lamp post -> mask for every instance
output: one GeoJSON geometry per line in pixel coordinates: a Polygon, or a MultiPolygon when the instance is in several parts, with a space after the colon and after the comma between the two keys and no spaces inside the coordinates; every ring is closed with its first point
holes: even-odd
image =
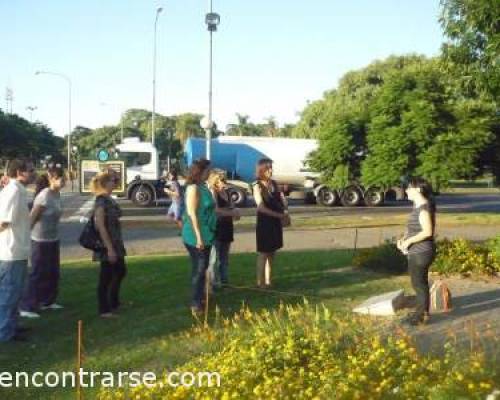
{"type": "Polygon", "coordinates": [[[68,171],[71,178],[72,184],[72,191],[73,189],[72,169],[71,162],[71,136],[72,124],[71,120],[72,108],[71,104],[72,92],[72,85],[71,81],[69,77],[61,73],[54,72],[48,71],[36,71],[35,74],[36,75],[44,74],[51,75],[64,79],[68,85],[68,129],[67,152],[67,159],[68,171]]]}
{"type": "Polygon", "coordinates": [[[220,15],[213,12],[213,0],[209,0],[210,11],[206,14],[205,21],[208,30],[210,34],[209,57],[209,91],[208,95],[209,99],[208,114],[208,121],[201,121],[202,128],[206,130],[206,157],[209,161],[211,157],[211,141],[213,125],[213,113],[212,100],[213,96],[212,92],[213,84],[213,32],[217,32],[217,28],[220,23],[220,15]]]}
{"type": "Polygon", "coordinates": [[[30,112],[30,122],[34,121],[33,120],[33,112],[38,109],[37,108],[36,106],[27,106],[26,109],[27,110],[30,112]]]}
{"type": "Polygon", "coordinates": [[[156,70],[157,48],[157,27],[159,16],[163,9],[164,8],[160,7],[156,9],[156,14],[154,26],[154,32],[153,55],[153,94],[152,115],[151,124],[152,140],[152,144],[155,145],[155,117],[156,95],[156,70]]]}

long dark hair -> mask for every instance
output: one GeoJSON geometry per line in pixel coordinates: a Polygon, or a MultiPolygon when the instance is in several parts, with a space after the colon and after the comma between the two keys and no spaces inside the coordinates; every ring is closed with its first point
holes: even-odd
{"type": "Polygon", "coordinates": [[[43,190],[49,187],[50,185],[50,178],[63,178],[64,176],[64,171],[62,168],[58,167],[52,167],[47,170],[47,172],[41,175],[37,178],[35,192],[34,198],[35,197],[43,190]]]}
{"type": "Polygon", "coordinates": [[[210,161],[205,159],[200,159],[195,161],[194,161],[189,170],[189,172],[186,178],[186,183],[189,184],[198,184],[202,183],[202,177],[203,173],[206,169],[210,167],[210,161]]]}
{"type": "Polygon", "coordinates": [[[433,228],[435,227],[436,215],[437,208],[434,196],[434,192],[431,185],[428,181],[423,178],[419,177],[411,177],[408,182],[408,187],[413,187],[411,188],[419,189],[423,197],[427,200],[429,205],[429,209],[431,216],[433,228]]]}

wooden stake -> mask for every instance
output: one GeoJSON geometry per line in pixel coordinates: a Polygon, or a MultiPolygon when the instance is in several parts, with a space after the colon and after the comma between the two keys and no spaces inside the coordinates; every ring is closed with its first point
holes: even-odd
{"type": "Polygon", "coordinates": [[[77,382],[76,386],[77,390],[77,400],[81,400],[82,398],[82,392],[80,382],[81,377],[80,376],[80,371],[82,366],[82,362],[83,338],[83,323],[80,319],[78,322],[78,326],[77,331],[78,329],[77,338],[77,382]]]}
{"type": "Polygon", "coordinates": [[[209,272],[207,268],[205,275],[206,275],[206,288],[205,309],[205,321],[204,319],[205,327],[209,326],[208,325],[208,318],[209,298],[209,283],[210,285],[209,272]]]}

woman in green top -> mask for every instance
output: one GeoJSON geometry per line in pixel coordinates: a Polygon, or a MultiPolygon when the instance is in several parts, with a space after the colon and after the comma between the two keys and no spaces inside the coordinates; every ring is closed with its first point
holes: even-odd
{"type": "Polygon", "coordinates": [[[210,170],[210,162],[206,160],[202,159],[194,162],[191,167],[186,181],[187,185],[185,198],[186,206],[186,211],[183,216],[183,221],[182,236],[184,244],[190,256],[192,265],[192,302],[191,306],[193,313],[201,313],[203,309],[202,305],[206,283],[206,272],[208,268],[211,249],[211,247],[215,239],[216,223],[217,219],[215,211],[215,203],[211,193],[207,187],[206,183],[210,170]]]}

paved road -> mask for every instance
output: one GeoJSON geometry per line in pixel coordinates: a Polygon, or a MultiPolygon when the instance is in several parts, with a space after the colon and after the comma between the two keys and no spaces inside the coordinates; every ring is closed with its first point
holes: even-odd
{"type": "MultiPolygon", "coordinates": [[[[462,212],[466,213],[481,212],[496,212],[500,213],[500,193],[498,194],[450,194],[442,195],[437,198],[438,205],[440,212],[462,212]]],[[[290,205],[291,213],[309,215],[357,215],[362,216],[366,215],[389,214],[405,212],[411,208],[410,202],[389,202],[381,207],[369,208],[371,207],[362,207],[348,208],[339,206],[330,208],[317,205],[305,205],[300,201],[295,201],[291,200],[290,205]]],[[[79,216],[87,213],[91,206],[89,202],[90,198],[86,196],[80,196],[79,194],[65,193],[64,196],[65,219],[71,219],[77,221],[79,216]]],[[[147,208],[136,207],[130,202],[126,200],[119,200],[124,212],[124,218],[137,219],[143,217],[163,216],[166,212],[166,205],[147,208]]],[[[255,211],[253,206],[242,209],[242,215],[253,215],[255,211]]]]}
{"type": "MultiPolygon", "coordinates": [[[[141,225],[142,220],[158,220],[165,212],[165,207],[157,207],[153,209],[137,209],[128,202],[121,201],[125,214],[124,219],[136,221],[133,228],[125,230],[124,235],[130,255],[161,253],[183,253],[184,249],[177,231],[174,227],[148,227],[147,224],[141,225]]],[[[351,228],[330,230],[306,229],[292,229],[287,230],[285,236],[285,249],[294,250],[329,248],[352,248],[355,240],[355,230],[351,228]]],[[[65,218],[61,228],[62,232],[62,255],[64,259],[89,257],[89,252],[81,248],[76,241],[82,227],[74,213],[88,213],[89,203],[84,211],[80,209],[90,199],[73,194],[65,194],[63,198],[65,207],[65,218]]],[[[440,212],[500,212],[500,194],[489,195],[451,195],[441,196],[438,201],[440,212]]],[[[380,213],[387,214],[399,214],[408,212],[411,207],[409,203],[392,204],[379,208],[360,207],[352,209],[340,207],[330,208],[315,206],[306,206],[294,203],[291,207],[291,214],[299,214],[303,217],[323,215],[349,215],[366,216],[380,213]]],[[[492,226],[468,226],[464,227],[442,228],[437,232],[440,237],[455,237],[462,236],[474,240],[483,240],[500,233],[500,227],[492,226]]],[[[403,228],[399,226],[390,226],[382,228],[364,228],[359,230],[357,246],[366,247],[375,245],[386,239],[400,235],[403,228]]],[[[255,252],[255,233],[247,228],[242,228],[237,231],[237,240],[232,248],[236,252],[255,252]]],[[[243,214],[252,215],[256,212],[253,208],[246,208],[243,214]]],[[[390,216],[386,224],[391,223],[390,216]]]]}

